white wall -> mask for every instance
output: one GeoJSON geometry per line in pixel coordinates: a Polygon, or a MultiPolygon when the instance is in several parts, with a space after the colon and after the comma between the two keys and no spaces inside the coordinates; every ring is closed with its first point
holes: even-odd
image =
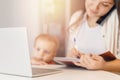
{"type": "Polygon", "coordinates": [[[30,49],[30,53],[32,53],[33,45],[34,37],[35,39],[36,35],[40,33],[41,27],[38,25],[40,25],[39,14],[40,16],[39,7],[39,0],[0,0],[0,27],[12,27],[17,26],[15,27],[22,26],[27,26],[28,28],[29,39],[30,49]]]}
{"type": "MultiPolygon", "coordinates": [[[[26,26],[28,27],[29,39],[30,49],[30,53],[32,53],[34,39],[38,34],[43,32],[42,29],[42,27],[40,23],[42,23],[42,19],[40,22],[40,19],[42,16],[40,12],[40,3],[41,5],[40,1],[42,0],[0,0],[0,27],[12,27],[16,26],[14,27],[21,26],[26,26]]],[[[66,14],[66,18],[65,22],[67,27],[70,18],[72,10],[71,12],[71,10],[72,6],[71,8],[72,2],[70,1],[73,1],[77,3],[78,1],[79,3],[79,0],[66,0],[67,4],[66,2],[66,11],[64,12],[66,12],[65,16],[66,14]]],[[[85,0],[80,0],[80,1],[84,1],[85,0]]],[[[83,4],[82,2],[81,4],[83,4]]],[[[75,7],[74,5],[73,7],[75,7]]]]}

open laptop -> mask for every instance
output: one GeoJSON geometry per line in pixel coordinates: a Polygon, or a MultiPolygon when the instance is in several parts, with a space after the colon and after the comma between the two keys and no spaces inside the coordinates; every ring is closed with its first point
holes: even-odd
{"type": "Polygon", "coordinates": [[[40,76],[56,73],[60,72],[62,70],[52,69],[47,69],[42,68],[42,69],[40,68],[32,69],[30,61],[29,47],[28,42],[27,28],[25,27],[10,27],[8,28],[0,28],[0,73],[15,75],[23,76],[32,77],[40,76]]]}

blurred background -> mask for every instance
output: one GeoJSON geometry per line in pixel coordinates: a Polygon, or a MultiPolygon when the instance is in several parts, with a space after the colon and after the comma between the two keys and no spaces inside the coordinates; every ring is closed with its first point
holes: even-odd
{"type": "Polygon", "coordinates": [[[22,27],[24,26],[28,28],[28,34],[30,49],[30,53],[32,54],[33,49],[33,45],[35,37],[40,34],[43,33],[50,34],[55,36],[59,39],[60,43],[60,48],[59,48],[57,56],[65,56],[67,44],[66,46],[66,36],[65,31],[66,33],[66,28],[68,27],[68,23],[72,14],[76,11],[84,8],[84,0],[0,0],[0,27],[22,27]]]}

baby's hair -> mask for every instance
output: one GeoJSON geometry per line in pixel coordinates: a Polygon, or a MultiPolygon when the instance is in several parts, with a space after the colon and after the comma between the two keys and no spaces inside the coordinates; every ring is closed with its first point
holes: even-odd
{"type": "Polygon", "coordinates": [[[34,46],[36,45],[36,41],[40,39],[50,41],[48,42],[53,42],[54,43],[56,47],[55,46],[56,50],[57,50],[59,46],[59,42],[57,38],[56,37],[49,34],[42,34],[38,35],[35,39],[34,46]]]}

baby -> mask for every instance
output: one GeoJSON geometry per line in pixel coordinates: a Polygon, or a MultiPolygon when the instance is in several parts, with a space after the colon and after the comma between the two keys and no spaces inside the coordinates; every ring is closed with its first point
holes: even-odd
{"type": "Polygon", "coordinates": [[[54,64],[53,59],[56,55],[56,54],[58,47],[58,40],[54,37],[48,34],[40,34],[40,35],[36,37],[34,44],[33,58],[32,56],[31,60],[31,64],[38,65],[39,65],[54,64]]]}

